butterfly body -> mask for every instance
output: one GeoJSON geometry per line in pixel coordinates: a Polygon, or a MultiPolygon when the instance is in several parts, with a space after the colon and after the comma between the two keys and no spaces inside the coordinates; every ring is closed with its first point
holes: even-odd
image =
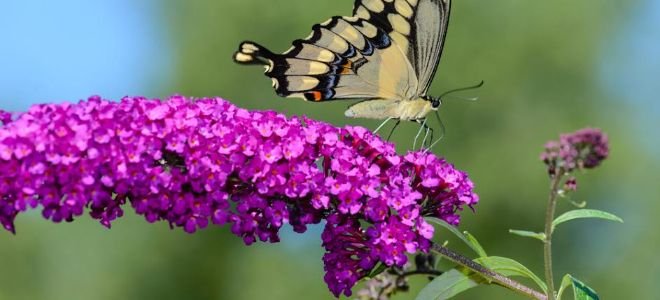
{"type": "Polygon", "coordinates": [[[282,54],[277,54],[253,42],[243,42],[234,56],[235,61],[242,64],[259,64],[265,66],[265,74],[272,79],[272,85],[279,96],[300,98],[316,102],[343,99],[366,99],[349,107],[345,113],[347,117],[378,119],[393,119],[416,121],[424,119],[429,112],[439,109],[440,101],[426,95],[437,66],[444,42],[449,16],[450,0],[356,0],[352,17],[337,16],[312,27],[312,33],[306,38],[294,41],[292,47],[282,54]]]}
{"type": "Polygon", "coordinates": [[[432,101],[424,98],[417,98],[419,99],[403,100],[381,99],[376,99],[359,102],[349,107],[345,112],[345,117],[358,118],[377,119],[377,120],[390,118],[394,119],[398,119],[406,121],[416,121],[423,120],[428,113],[437,109],[432,101]]]}

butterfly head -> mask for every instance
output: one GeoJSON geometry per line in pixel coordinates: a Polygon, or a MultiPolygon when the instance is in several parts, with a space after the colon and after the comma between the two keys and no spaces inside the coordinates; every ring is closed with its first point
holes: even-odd
{"type": "Polygon", "coordinates": [[[432,110],[437,111],[441,105],[442,104],[442,100],[441,97],[439,97],[425,96],[421,98],[429,102],[430,102],[432,110]]]}

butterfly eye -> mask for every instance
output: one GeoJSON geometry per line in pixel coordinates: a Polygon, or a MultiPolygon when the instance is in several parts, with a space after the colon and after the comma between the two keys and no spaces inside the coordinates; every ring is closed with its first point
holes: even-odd
{"type": "Polygon", "coordinates": [[[441,102],[440,98],[432,98],[431,100],[432,108],[435,109],[439,108],[440,104],[441,106],[441,102]]]}

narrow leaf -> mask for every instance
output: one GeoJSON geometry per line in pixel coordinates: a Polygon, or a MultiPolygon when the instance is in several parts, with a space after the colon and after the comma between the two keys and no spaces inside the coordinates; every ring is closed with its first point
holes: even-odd
{"type": "Polygon", "coordinates": [[[575,210],[569,211],[557,217],[552,223],[552,230],[554,231],[555,227],[560,224],[571,220],[585,218],[596,218],[614,221],[618,222],[623,223],[623,220],[617,216],[610,213],[598,210],[590,209],[579,209],[575,210]]]}
{"type": "Polygon", "coordinates": [[[583,283],[569,274],[566,274],[563,278],[559,291],[557,295],[557,299],[561,299],[564,291],[568,286],[573,286],[574,300],[599,300],[599,297],[594,290],[583,283]]]}
{"type": "Polygon", "coordinates": [[[503,257],[493,256],[488,257],[484,257],[475,259],[474,261],[482,265],[503,275],[508,276],[519,276],[526,277],[532,280],[546,293],[547,287],[544,281],[539,278],[539,277],[526,267],[520,263],[512,259],[503,257]]]}
{"type": "Polygon", "coordinates": [[[486,257],[488,256],[484,249],[477,240],[474,236],[467,231],[463,231],[464,235],[469,242],[470,242],[471,246],[477,253],[479,257],[486,257]]]}
{"type": "Polygon", "coordinates": [[[438,276],[422,289],[415,299],[418,300],[437,300],[448,299],[464,291],[474,287],[486,281],[484,279],[473,273],[469,275],[456,269],[452,269],[438,276]]]}
{"type": "Polygon", "coordinates": [[[545,233],[540,233],[528,231],[520,230],[515,230],[511,229],[510,228],[509,233],[520,236],[525,237],[529,237],[537,239],[543,241],[545,241],[546,238],[545,233]]]}
{"type": "Polygon", "coordinates": [[[574,289],[573,288],[574,294],[574,299],[577,300],[599,300],[599,297],[594,290],[575,278],[571,276],[571,278],[574,289]]]}
{"type": "Polygon", "coordinates": [[[371,272],[367,276],[368,278],[372,278],[380,274],[386,270],[387,270],[387,266],[381,262],[380,262],[375,266],[377,267],[373,268],[371,272]]]}
{"type": "Polygon", "coordinates": [[[566,288],[572,284],[571,275],[568,274],[563,277],[563,278],[559,289],[557,295],[557,299],[561,300],[562,298],[563,293],[566,288]]]}
{"type": "Polygon", "coordinates": [[[469,241],[467,237],[463,234],[454,226],[440,219],[431,217],[427,217],[426,220],[441,226],[448,230],[460,239],[472,249],[479,255],[481,256],[480,251],[484,251],[483,250],[476,247],[473,243],[469,241]]]}

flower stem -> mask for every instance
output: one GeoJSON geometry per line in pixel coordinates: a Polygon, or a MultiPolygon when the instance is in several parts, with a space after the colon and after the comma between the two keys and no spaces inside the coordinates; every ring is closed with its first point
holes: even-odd
{"type": "Polygon", "coordinates": [[[558,190],[562,177],[561,172],[558,172],[553,176],[552,180],[546,213],[545,224],[544,256],[544,265],[547,288],[547,296],[548,300],[555,300],[555,293],[553,276],[551,240],[552,236],[552,223],[554,219],[558,190]]]}
{"type": "Polygon", "coordinates": [[[535,290],[505,276],[487,268],[482,265],[475,262],[469,258],[459,254],[449,249],[438,244],[432,243],[432,249],[444,257],[455,263],[465,267],[489,280],[528,297],[532,299],[547,300],[547,296],[535,290]]]}

